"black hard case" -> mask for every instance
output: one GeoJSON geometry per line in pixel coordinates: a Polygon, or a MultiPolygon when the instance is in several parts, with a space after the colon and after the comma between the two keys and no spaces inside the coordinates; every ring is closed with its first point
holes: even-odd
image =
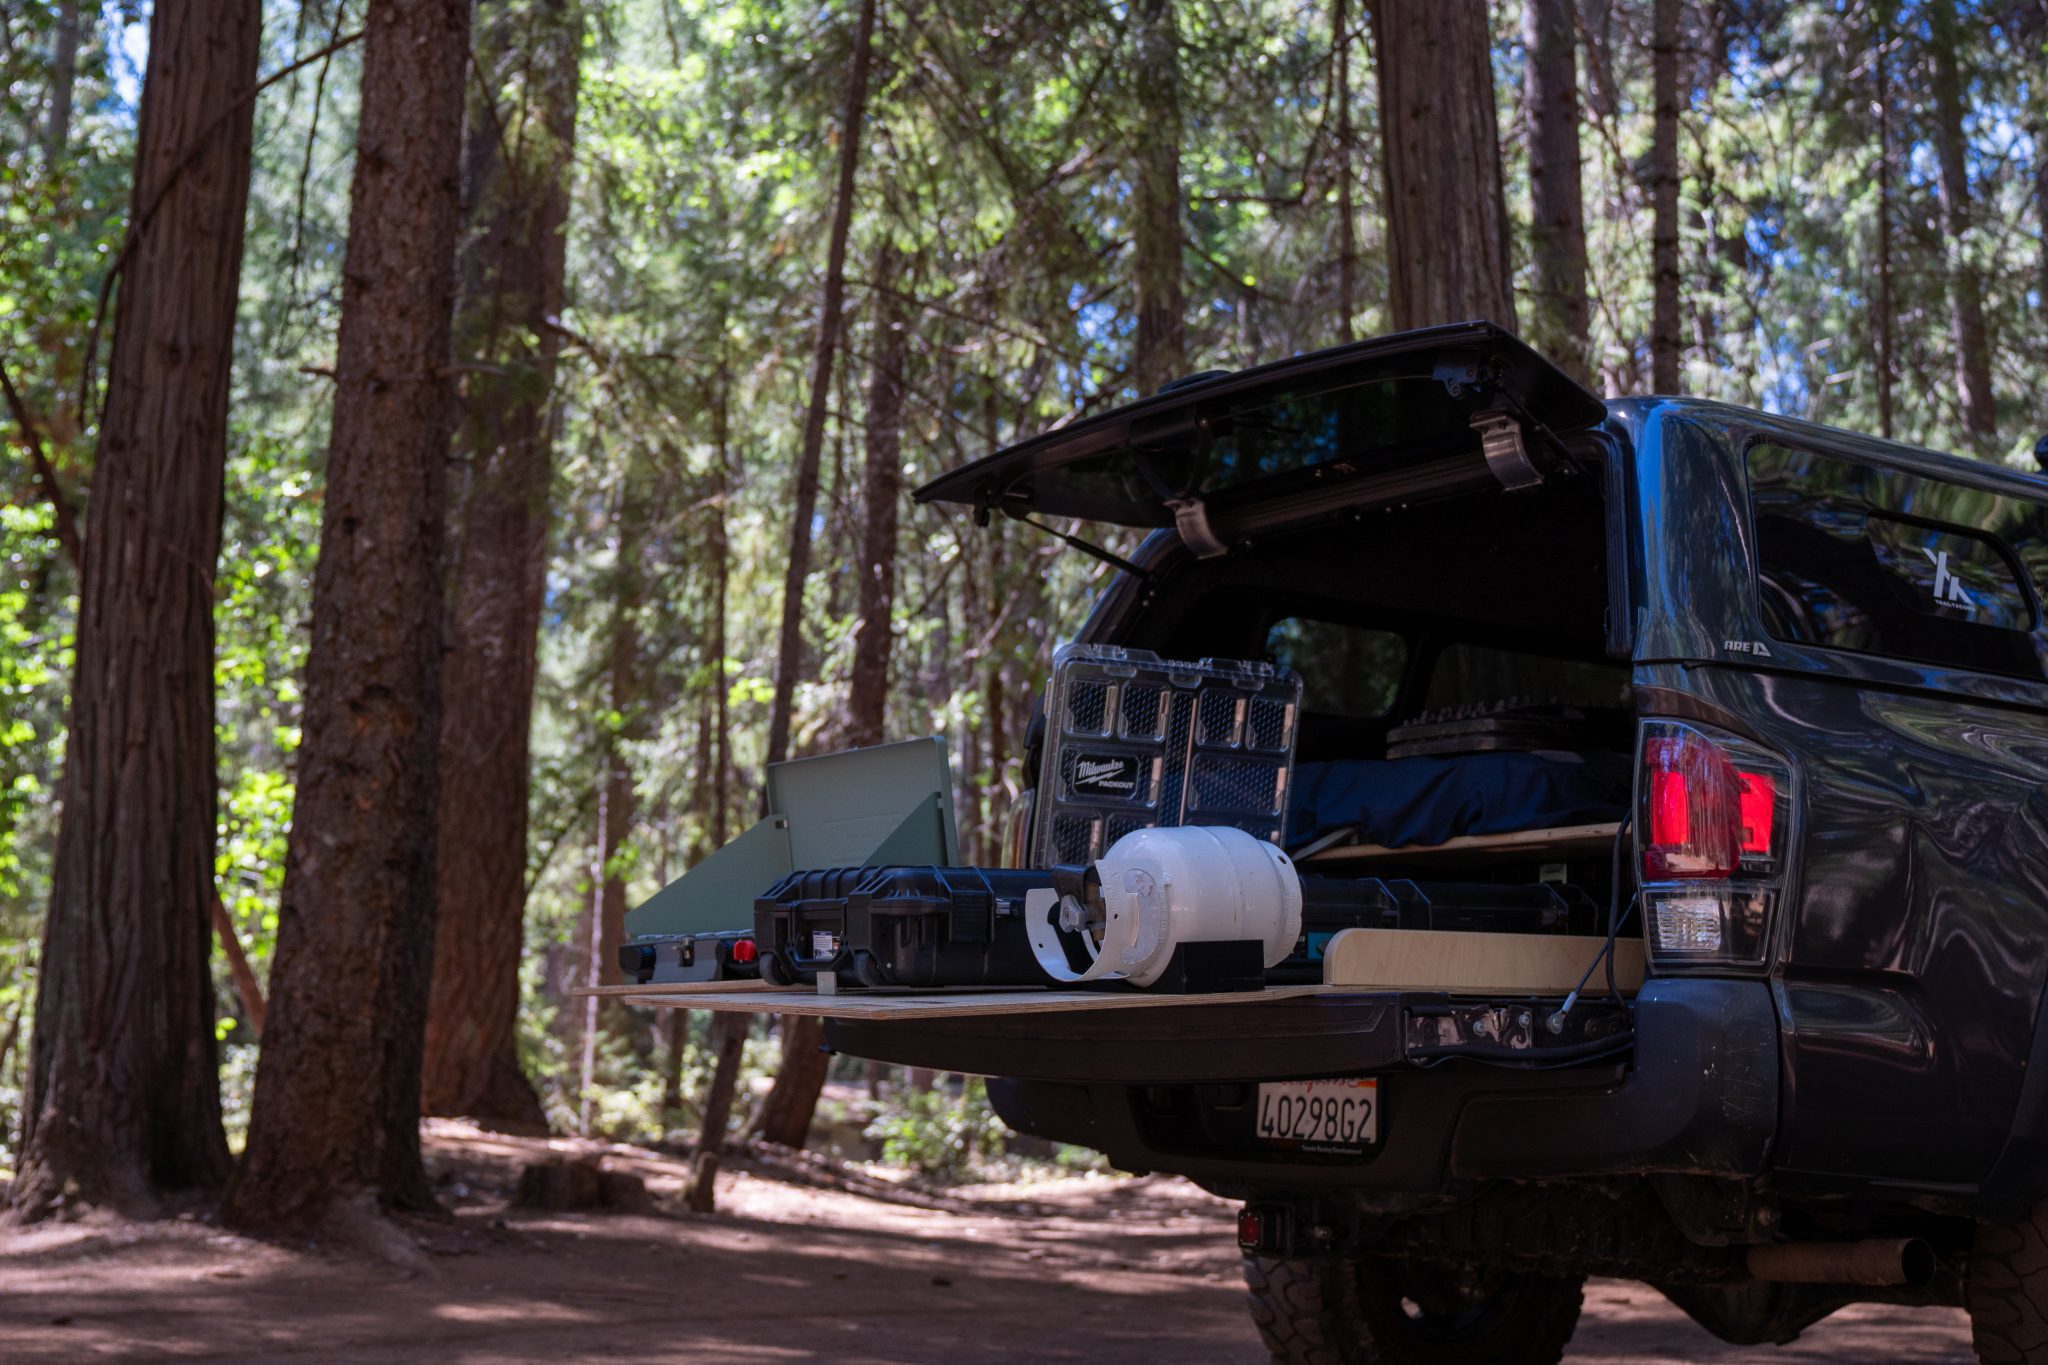
{"type": "Polygon", "coordinates": [[[813,983],[821,971],[832,971],[837,985],[877,987],[992,986],[1040,986],[1056,984],[1040,969],[1030,945],[1023,916],[1026,892],[1055,885],[1053,871],[962,867],[894,866],[797,872],[778,883],[755,902],[755,934],[764,978],[777,984],[813,983]]]}

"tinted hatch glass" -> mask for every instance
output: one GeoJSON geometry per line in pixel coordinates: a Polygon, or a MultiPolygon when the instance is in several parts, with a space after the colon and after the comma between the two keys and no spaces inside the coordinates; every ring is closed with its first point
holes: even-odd
{"type": "Polygon", "coordinates": [[[1629,700],[1630,669],[1616,664],[1558,658],[1467,643],[1445,646],[1432,665],[1423,703],[1431,711],[1469,706],[1530,705],[1569,705],[1594,708],[1624,706],[1629,700]]]}
{"type": "Polygon", "coordinates": [[[1379,717],[1391,710],[1397,698],[1408,650],[1401,636],[1390,632],[1291,615],[1274,623],[1267,634],[1267,653],[1278,666],[1295,669],[1304,680],[1303,705],[1308,711],[1360,717],[1379,717]]]}
{"type": "Polygon", "coordinates": [[[1439,495],[1494,485],[1473,420],[1512,419],[1537,462],[1561,459],[1560,439],[1598,423],[1606,413],[1602,402],[1511,335],[1485,322],[1422,329],[1304,355],[1238,372],[1205,376],[1065,427],[1035,435],[920,487],[917,501],[958,502],[986,510],[1071,516],[1132,526],[1175,526],[1196,502],[1221,523],[1213,530],[1223,539],[1317,521],[1337,505],[1401,503],[1413,493],[1439,495]]]}

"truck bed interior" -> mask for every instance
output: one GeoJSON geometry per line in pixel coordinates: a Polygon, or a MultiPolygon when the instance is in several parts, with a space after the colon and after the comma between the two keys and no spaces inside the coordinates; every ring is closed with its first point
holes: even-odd
{"type": "MultiPolygon", "coordinates": [[[[1161,567],[1148,604],[1114,641],[1175,658],[1264,659],[1297,670],[1305,684],[1286,843],[1308,874],[1367,885],[1365,902],[1388,906],[1388,924],[1557,932],[1605,932],[1616,831],[1631,798],[1635,723],[1628,665],[1610,655],[1609,526],[1598,478],[1585,476],[1517,492],[1489,490],[1412,506],[1370,511],[1206,560],[1181,553],[1161,567]]],[[[1360,901],[1358,886],[1328,888],[1335,900],[1360,901]]]]}

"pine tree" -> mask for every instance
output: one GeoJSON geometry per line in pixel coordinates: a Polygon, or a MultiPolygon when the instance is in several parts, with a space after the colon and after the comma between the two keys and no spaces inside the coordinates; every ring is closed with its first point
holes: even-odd
{"type": "Polygon", "coordinates": [[[458,189],[470,7],[466,0],[372,0],[369,10],[319,557],[314,581],[297,790],[280,909],[270,1011],[243,1160],[228,1191],[227,1212],[240,1226],[300,1230],[333,1218],[359,1226],[375,1207],[434,1208],[422,1163],[418,1120],[423,1039],[432,965],[447,459],[453,411],[451,328],[460,206],[458,189]]]}
{"type": "MultiPolygon", "coordinates": [[[[77,640],[52,887],[43,935],[21,1154],[9,1201],[25,1217],[42,1216],[75,1199],[146,1213],[164,1191],[217,1186],[228,1174],[228,1155],[221,1123],[209,960],[215,848],[214,577],[220,544],[232,350],[249,178],[261,8],[254,0],[197,0],[155,11],[143,87],[131,212],[92,490],[86,509],[77,640]]],[[[68,8],[58,40],[64,61],[47,131],[54,149],[67,137],[78,13],[68,8]]]]}
{"type": "Polygon", "coordinates": [[[1389,312],[1395,330],[1484,317],[1509,328],[1516,324],[1485,0],[1385,0],[1373,8],[1378,63],[1389,259],[1389,312]]]}
{"type": "MultiPolygon", "coordinates": [[[[422,1110],[530,1128],[546,1124],[537,1095],[520,1068],[515,1039],[526,873],[531,724],[545,564],[554,421],[551,399],[564,300],[565,238],[583,28],[576,0],[496,0],[481,11],[481,50],[493,68],[517,74],[515,107],[499,110],[481,90],[471,93],[464,152],[465,238],[459,261],[455,345],[464,365],[451,494],[447,650],[442,676],[435,959],[422,1080],[422,1110]]],[[[484,82],[493,95],[508,82],[484,82]]]]}

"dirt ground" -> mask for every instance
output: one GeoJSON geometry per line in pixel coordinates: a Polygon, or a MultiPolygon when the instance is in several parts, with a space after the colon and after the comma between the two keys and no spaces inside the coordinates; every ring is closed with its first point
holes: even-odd
{"type": "MultiPolygon", "coordinates": [[[[1229,1206],[1175,1180],[1095,1177],[925,1193],[823,1164],[742,1162],[721,1177],[717,1215],[543,1215],[507,1211],[516,1169],[547,1145],[436,1123],[428,1144],[453,1223],[411,1225],[427,1253],[410,1271],[331,1250],[251,1242],[193,1219],[151,1224],[71,1224],[0,1234],[0,1361],[132,1359],[494,1362],[583,1359],[729,1365],[824,1362],[858,1365],[1055,1361],[1262,1365],[1264,1358],[1243,1307],[1229,1206]]],[[[1967,1328],[1960,1312],[1851,1308],[1777,1351],[1721,1346],[1646,1287],[1595,1281],[1569,1360],[1625,1365],[1689,1362],[1970,1362],[1967,1328]]],[[[644,1149],[608,1148],[607,1165],[640,1173],[662,1209],[679,1204],[685,1166],[644,1149]]]]}

